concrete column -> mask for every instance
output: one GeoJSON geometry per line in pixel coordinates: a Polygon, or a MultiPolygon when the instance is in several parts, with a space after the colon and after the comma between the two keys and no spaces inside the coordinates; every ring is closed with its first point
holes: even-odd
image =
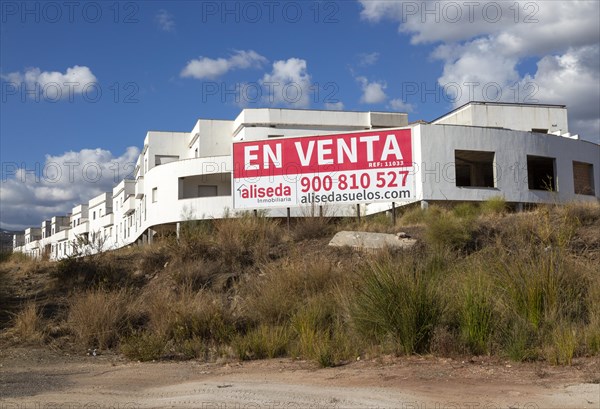
{"type": "Polygon", "coordinates": [[[182,223],[178,222],[176,224],[176,236],[178,240],[180,237],[181,224],[182,223]]]}
{"type": "Polygon", "coordinates": [[[421,202],[421,209],[423,210],[427,210],[429,206],[429,203],[427,201],[423,200],[421,202]]]}

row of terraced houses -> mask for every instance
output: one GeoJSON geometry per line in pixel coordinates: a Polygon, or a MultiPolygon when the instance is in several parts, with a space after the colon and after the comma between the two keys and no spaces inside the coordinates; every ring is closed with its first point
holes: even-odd
{"type": "MultiPolygon", "coordinates": [[[[232,179],[232,146],[238,142],[304,136],[313,136],[392,129],[409,129],[412,137],[412,159],[416,165],[414,196],[398,205],[420,202],[425,208],[430,202],[451,201],[482,201],[499,195],[518,208],[527,204],[599,201],[600,145],[582,139],[569,133],[566,106],[553,105],[471,102],[446,114],[430,123],[420,121],[409,123],[407,113],[331,111],[280,109],[245,109],[233,120],[198,120],[190,132],[148,132],[132,178],[123,180],[113,189],[73,208],[70,214],[56,216],[42,222],[40,227],[32,227],[13,237],[13,250],[34,257],[48,257],[55,260],[76,255],[94,253],[152,241],[158,234],[177,232],[181,222],[192,219],[218,218],[233,214],[232,179]]],[[[360,210],[365,215],[388,211],[393,206],[391,202],[364,203],[360,210]]],[[[346,204],[327,210],[335,215],[348,216],[355,207],[346,204]]],[[[277,218],[288,214],[288,208],[269,208],[266,214],[277,218]]],[[[289,214],[299,217],[307,213],[297,206],[289,214]]]]}

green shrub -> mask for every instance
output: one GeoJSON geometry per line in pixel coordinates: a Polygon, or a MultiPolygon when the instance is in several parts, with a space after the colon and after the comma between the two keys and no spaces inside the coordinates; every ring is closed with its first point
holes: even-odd
{"type": "Polygon", "coordinates": [[[451,213],[443,211],[444,212],[432,212],[427,215],[426,220],[427,227],[426,232],[426,240],[428,244],[438,251],[444,248],[461,251],[466,250],[473,240],[472,232],[473,228],[472,223],[468,220],[460,219],[456,217],[451,213]]]}
{"type": "Polygon", "coordinates": [[[507,204],[505,198],[497,195],[486,200],[480,204],[481,213],[488,215],[493,214],[502,214],[506,213],[507,209],[507,204]]]}
{"type": "Polygon", "coordinates": [[[155,334],[144,332],[139,333],[135,333],[121,340],[120,346],[120,350],[124,355],[130,359],[142,361],[149,361],[158,359],[162,357],[165,351],[166,343],[163,338],[155,334]]]}
{"type": "Polygon", "coordinates": [[[290,336],[288,328],[284,326],[270,326],[262,324],[243,335],[239,335],[234,338],[232,342],[232,346],[237,355],[240,360],[260,359],[281,357],[286,355],[289,342],[290,342],[290,336]]]}
{"type": "Polygon", "coordinates": [[[95,288],[118,289],[133,284],[132,273],[135,269],[133,257],[111,252],[107,252],[95,256],[75,257],[71,257],[63,259],[54,264],[50,272],[51,276],[55,279],[55,286],[70,289],[88,289],[95,288]]]}
{"type": "Polygon", "coordinates": [[[461,219],[472,219],[478,216],[480,212],[480,210],[476,204],[470,203],[461,203],[454,206],[452,210],[453,215],[461,219]]]}
{"type": "Polygon", "coordinates": [[[419,206],[407,206],[403,212],[400,218],[400,224],[405,225],[420,224],[425,222],[426,216],[426,211],[422,210],[419,206]]]}

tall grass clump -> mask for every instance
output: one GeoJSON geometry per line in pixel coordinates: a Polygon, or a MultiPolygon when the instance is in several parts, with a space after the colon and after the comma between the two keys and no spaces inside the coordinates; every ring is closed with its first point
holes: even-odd
{"type": "Polygon", "coordinates": [[[571,365],[578,345],[578,336],[576,328],[572,323],[558,321],[549,336],[549,345],[545,349],[546,360],[555,365],[571,365]]]}
{"type": "Polygon", "coordinates": [[[588,324],[583,333],[583,339],[585,343],[585,347],[587,354],[596,355],[600,353],[600,275],[596,273],[590,279],[590,288],[588,294],[587,304],[588,308],[588,324]]]}
{"type": "Polygon", "coordinates": [[[128,307],[132,298],[126,289],[116,290],[95,289],[76,294],[70,302],[67,325],[75,335],[77,343],[85,347],[96,347],[102,349],[106,349],[116,346],[120,335],[128,329],[129,325],[127,320],[128,314],[128,307]]]}
{"type": "Polygon", "coordinates": [[[130,330],[123,336],[121,348],[124,354],[134,359],[143,360],[157,359],[161,357],[182,358],[206,358],[210,351],[216,351],[221,345],[227,345],[235,335],[236,327],[224,295],[207,289],[196,290],[190,286],[176,286],[169,289],[160,285],[146,289],[133,303],[130,309],[131,321],[130,330]]]}
{"type": "Polygon", "coordinates": [[[494,332],[495,316],[494,299],[495,297],[492,285],[483,271],[475,271],[465,276],[459,296],[458,302],[459,306],[459,324],[462,340],[470,352],[476,354],[485,354],[490,352],[490,343],[494,332]]]}
{"type": "Polygon", "coordinates": [[[265,324],[261,324],[244,334],[237,335],[232,341],[232,346],[237,356],[241,360],[246,360],[272,358],[280,357],[286,355],[288,351],[288,345],[290,341],[290,329],[286,326],[280,325],[270,326],[265,324]]]}
{"type": "Polygon", "coordinates": [[[293,351],[294,355],[317,361],[322,368],[334,366],[356,355],[358,348],[342,319],[340,307],[332,295],[327,293],[315,296],[308,300],[296,313],[290,320],[296,339],[293,351]]]}
{"type": "Polygon", "coordinates": [[[251,322],[257,323],[280,324],[288,321],[305,302],[309,298],[316,294],[325,293],[334,286],[340,278],[340,272],[332,265],[331,261],[322,256],[306,259],[303,254],[294,254],[276,262],[272,262],[264,267],[261,275],[240,283],[241,307],[243,315],[251,322]]]}
{"type": "Polygon", "coordinates": [[[350,317],[357,331],[368,339],[384,344],[391,343],[399,353],[409,354],[428,351],[433,332],[442,312],[442,307],[436,285],[436,277],[428,273],[413,256],[396,259],[390,258],[373,261],[362,271],[350,302],[350,317]]]}
{"type": "Polygon", "coordinates": [[[503,351],[513,359],[520,360],[551,356],[551,361],[563,363],[570,362],[568,350],[575,352],[574,340],[569,333],[561,331],[566,327],[575,329],[589,324],[591,318],[590,307],[591,270],[589,265],[573,259],[561,248],[544,247],[534,244],[517,251],[504,252],[496,248],[495,257],[489,266],[498,300],[499,315],[502,328],[501,339],[503,351]]]}
{"type": "Polygon", "coordinates": [[[22,310],[15,314],[12,321],[12,326],[9,332],[16,337],[19,341],[27,343],[40,343],[44,338],[44,325],[42,316],[35,303],[31,302],[24,306],[22,310]]]}
{"type": "Polygon", "coordinates": [[[587,277],[570,262],[565,254],[559,250],[534,248],[529,248],[517,254],[503,254],[493,269],[496,281],[496,287],[502,296],[507,310],[512,312],[525,320],[537,330],[548,320],[565,319],[576,322],[584,322],[587,318],[587,310],[586,299],[589,286],[587,277]]]}

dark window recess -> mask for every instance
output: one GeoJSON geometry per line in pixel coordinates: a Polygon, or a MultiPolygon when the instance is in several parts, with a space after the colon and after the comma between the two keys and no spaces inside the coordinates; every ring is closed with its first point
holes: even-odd
{"type": "Polygon", "coordinates": [[[555,160],[555,158],[542,157],[538,156],[527,156],[527,164],[528,186],[530,190],[541,190],[556,191],[555,160]]]}
{"type": "Polygon", "coordinates": [[[494,176],[494,152],[478,151],[456,150],[455,155],[456,186],[461,187],[482,187],[491,188],[495,187],[494,176]]]}
{"type": "Polygon", "coordinates": [[[548,129],[537,128],[533,128],[531,132],[535,133],[539,133],[546,134],[548,133],[548,129]]]}
{"type": "Polygon", "coordinates": [[[198,185],[198,197],[215,197],[219,195],[217,195],[218,189],[216,185],[198,185]]]}
{"type": "Polygon", "coordinates": [[[590,195],[595,195],[594,183],[593,170],[593,165],[588,163],[573,161],[574,192],[575,194],[590,195]]]}
{"type": "Polygon", "coordinates": [[[282,134],[270,134],[269,133],[268,138],[277,138],[284,137],[284,135],[282,134]]]}

